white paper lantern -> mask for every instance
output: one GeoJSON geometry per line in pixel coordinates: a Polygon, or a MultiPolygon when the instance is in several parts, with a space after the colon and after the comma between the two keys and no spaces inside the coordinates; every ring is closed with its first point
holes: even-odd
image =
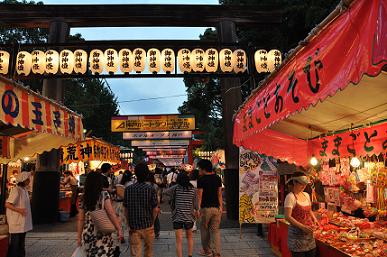
{"type": "Polygon", "coordinates": [[[197,48],[191,51],[191,66],[193,71],[196,72],[203,72],[205,67],[204,60],[205,51],[202,49],[197,48]]]}
{"type": "Polygon", "coordinates": [[[140,73],[144,71],[145,70],[146,58],[146,52],[144,49],[140,48],[137,48],[133,50],[133,68],[136,73],[140,73]]]}
{"type": "Polygon", "coordinates": [[[74,54],[72,51],[65,49],[60,52],[60,70],[62,74],[70,74],[73,72],[74,66],[74,54]]]}
{"type": "Polygon", "coordinates": [[[100,74],[103,72],[104,66],[104,54],[101,50],[97,49],[93,49],[90,53],[89,60],[89,68],[93,75],[94,74],[100,74]]]}
{"type": "Polygon", "coordinates": [[[87,70],[87,59],[88,55],[87,52],[81,49],[79,49],[74,51],[74,72],[76,73],[85,74],[87,70]]]}
{"type": "Polygon", "coordinates": [[[160,70],[160,57],[161,55],[159,50],[155,48],[152,48],[148,50],[147,55],[148,61],[148,65],[149,71],[155,74],[159,72],[160,70]]]}
{"type": "Polygon", "coordinates": [[[218,68],[219,60],[218,55],[218,51],[214,48],[210,48],[206,50],[205,54],[205,58],[204,63],[205,61],[205,67],[206,71],[212,73],[212,72],[216,72],[218,68]]]}
{"type": "Polygon", "coordinates": [[[59,54],[57,51],[53,50],[49,50],[45,52],[46,58],[45,68],[45,72],[48,74],[54,74],[58,73],[59,67],[59,54]]]}
{"type": "Polygon", "coordinates": [[[191,72],[192,68],[191,63],[191,53],[189,49],[183,48],[185,49],[180,49],[178,52],[178,63],[180,71],[184,73],[189,72],[191,72]]]}
{"type": "Polygon", "coordinates": [[[133,60],[132,52],[128,49],[121,49],[119,52],[120,70],[125,73],[128,73],[132,71],[133,67],[133,63],[132,58],[133,60]]]}
{"type": "Polygon", "coordinates": [[[32,67],[31,69],[32,73],[37,74],[42,74],[45,72],[46,64],[46,57],[44,52],[39,50],[35,50],[31,52],[32,63],[32,67]]]}
{"type": "Polygon", "coordinates": [[[247,68],[247,56],[245,51],[241,49],[236,49],[238,50],[235,50],[233,54],[234,54],[235,60],[234,72],[237,73],[244,73],[247,68]]]}
{"type": "Polygon", "coordinates": [[[282,62],[281,53],[280,51],[276,49],[273,49],[269,51],[267,55],[267,59],[268,69],[270,73],[280,66],[281,62],[282,62]]]}
{"type": "Polygon", "coordinates": [[[161,53],[161,62],[162,70],[167,73],[170,73],[174,71],[175,67],[175,55],[173,50],[168,48],[167,49],[163,49],[161,53]]]}
{"type": "Polygon", "coordinates": [[[31,54],[25,51],[22,51],[17,54],[16,66],[16,70],[17,74],[21,75],[28,76],[31,70],[32,63],[32,59],[31,54]]]}
{"type": "Polygon", "coordinates": [[[255,65],[256,69],[258,73],[267,72],[268,72],[268,64],[267,51],[263,49],[259,49],[261,50],[257,50],[254,55],[255,65]]]}
{"type": "Polygon", "coordinates": [[[117,51],[115,49],[109,48],[110,49],[106,49],[104,53],[105,61],[105,67],[106,71],[110,73],[114,73],[117,72],[118,68],[119,59],[117,51]]]}
{"type": "Polygon", "coordinates": [[[220,67],[223,72],[232,72],[235,65],[235,57],[232,50],[228,49],[222,49],[219,54],[220,63],[220,67]]]}
{"type": "Polygon", "coordinates": [[[8,73],[9,65],[10,54],[6,51],[0,50],[0,74],[6,74],[8,73]]]}

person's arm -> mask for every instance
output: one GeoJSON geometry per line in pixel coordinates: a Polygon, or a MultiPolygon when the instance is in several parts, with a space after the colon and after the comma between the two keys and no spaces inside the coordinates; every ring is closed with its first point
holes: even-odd
{"type": "Polygon", "coordinates": [[[5,204],[5,207],[10,210],[14,211],[24,216],[26,215],[26,209],[24,208],[19,208],[15,206],[19,198],[19,191],[18,187],[14,187],[11,191],[5,204]]]}
{"type": "Polygon", "coordinates": [[[159,208],[157,199],[157,195],[156,192],[154,188],[152,188],[151,199],[151,205],[153,209],[152,208],[153,222],[154,223],[156,219],[159,212],[159,208]]]}
{"type": "Polygon", "coordinates": [[[203,190],[202,188],[198,188],[197,191],[197,198],[198,206],[198,210],[200,210],[201,206],[202,198],[203,190]]]}
{"type": "Polygon", "coordinates": [[[218,193],[219,209],[222,214],[223,208],[223,204],[222,191],[222,187],[219,187],[218,189],[218,193]]]}
{"type": "Polygon", "coordinates": [[[78,215],[77,232],[77,245],[80,246],[81,246],[82,238],[82,233],[84,225],[85,213],[83,208],[80,208],[78,215]]]}
{"type": "Polygon", "coordinates": [[[16,212],[22,215],[23,216],[27,215],[26,214],[26,209],[24,208],[18,208],[14,206],[15,205],[9,202],[6,202],[5,205],[6,208],[16,212]]]}
{"type": "Polygon", "coordinates": [[[292,225],[302,230],[307,233],[313,233],[313,231],[311,227],[306,226],[299,222],[291,216],[292,212],[292,208],[286,207],[285,210],[285,217],[288,222],[292,225]]]}
{"type": "Polygon", "coordinates": [[[123,233],[121,225],[114,210],[113,209],[110,199],[105,199],[104,206],[105,209],[108,215],[114,226],[118,232],[118,238],[121,240],[123,237],[123,233]]]}

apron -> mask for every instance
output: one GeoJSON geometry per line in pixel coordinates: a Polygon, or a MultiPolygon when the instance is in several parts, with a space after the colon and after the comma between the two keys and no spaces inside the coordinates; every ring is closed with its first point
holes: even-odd
{"type": "MultiPolygon", "coordinates": [[[[289,225],[288,232],[288,242],[289,250],[293,252],[306,252],[316,248],[315,240],[312,233],[306,233],[302,230],[292,225],[289,225]]],[[[294,194],[296,200],[296,204],[292,211],[292,217],[299,222],[304,225],[309,226],[313,225],[313,220],[311,214],[310,216],[311,205],[305,206],[298,204],[296,195],[294,194]]]]}

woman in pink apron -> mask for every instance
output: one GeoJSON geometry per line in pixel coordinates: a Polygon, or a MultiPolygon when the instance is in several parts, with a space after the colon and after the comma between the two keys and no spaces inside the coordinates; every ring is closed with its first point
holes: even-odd
{"type": "Polygon", "coordinates": [[[289,179],[293,181],[293,190],[285,197],[285,214],[286,220],[290,223],[288,231],[288,247],[292,254],[292,257],[316,257],[316,244],[313,235],[313,229],[318,226],[318,222],[312,211],[310,197],[308,193],[304,192],[305,187],[310,182],[307,176],[301,174],[289,179]]]}

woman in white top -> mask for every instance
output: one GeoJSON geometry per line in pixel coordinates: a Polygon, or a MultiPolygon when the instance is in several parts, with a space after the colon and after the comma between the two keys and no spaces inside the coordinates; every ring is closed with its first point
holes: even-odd
{"type": "Polygon", "coordinates": [[[288,182],[293,180],[293,190],[285,197],[285,218],[290,224],[288,231],[288,247],[292,254],[292,257],[316,257],[316,244],[313,235],[313,231],[316,226],[318,226],[318,222],[312,210],[310,197],[308,193],[304,192],[306,187],[310,182],[308,177],[305,174],[301,173],[293,177],[288,182]]]}
{"type": "Polygon", "coordinates": [[[7,209],[6,214],[9,227],[10,239],[9,249],[8,252],[8,256],[12,256],[25,257],[25,242],[26,232],[31,231],[32,229],[32,219],[30,203],[29,195],[27,189],[27,187],[30,182],[30,172],[21,172],[16,178],[16,186],[12,189],[8,198],[5,205],[7,209]]]}

